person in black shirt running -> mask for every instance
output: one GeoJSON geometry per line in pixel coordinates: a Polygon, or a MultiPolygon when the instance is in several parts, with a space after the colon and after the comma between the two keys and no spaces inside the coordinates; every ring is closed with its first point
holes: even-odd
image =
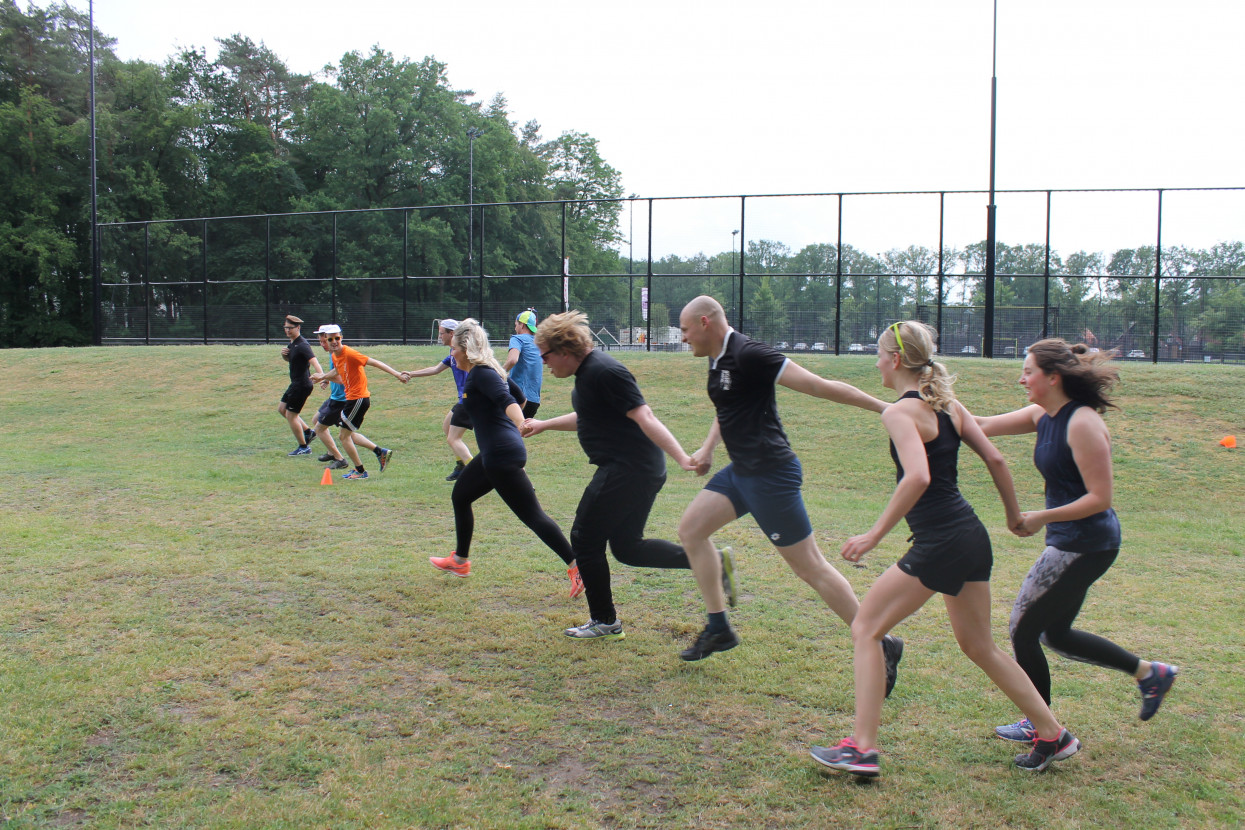
{"type": "Polygon", "coordinates": [[[897,486],[885,509],[869,531],[848,539],[840,552],[847,561],[858,562],[904,517],[912,533],[913,546],[898,562],[887,569],[868,590],[853,621],[856,714],[853,734],[835,747],[811,747],[812,757],[824,766],[871,778],[879,773],[876,741],[881,713],[884,680],[882,639],[890,629],[922,607],[936,593],[942,593],[952,628],[963,652],[1038,726],[1039,739],[1032,752],[1016,757],[1015,763],[1025,770],[1040,770],[1079,751],[1080,743],[1057,721],[1021,667],[993,641],[990,628],[992,548],[986,530],[958,488],[958,451],[962,441],[984,460],[1004,504],[1009,527],[1021,519],[1011,474],[1001,454],[987,439],[970,414],[953,396],[954,377],[932,359],[937,349],[932,330],[920,322],[895,323],[879,337],[877,366],[884,385],[902,396],[881,415],[897,470],[897,486]]]}
{"type": "MultiPolygon", "coordinates": [[[[850,625],[859,605],[850,584],[823,556],[814,538],[801,494],[802,468],[785,435],[775,404],[775,383],[808,395],[880,412],[888,405],[848,384],[826,380],[799,366],[771,347],[735,332],[727,323],[723,309],[716,299],[703,295],[692,300],[680,313],[680,330],[695,356],[709,358],[708,392],[717,413],[706,439],[692,457],[701,475],[710,470],[715,445],[724,441],[732,462],[716,474],[683,513],[677,533],[692,565],[708,614],[708,624],[692,645],[680,653],[683,660],[693,661],[735,647],[740,641],[728,621],[721,586],[721,565],[710,537],[720,528],[749,512],[798,577],[814,588],[834,613],[850,625]]],[[[887,640],[888,682],[893,682],[894,668],[901,656],[902,644],[896,637],[887,640]]]]}
{"type": "Polygon", "coordinates": [[[473,318],[466,318],[454,331],[451,354],[459,368],[468,373],[463,390],[463,402],[474,425],[479,451],[455,482],[451,497],[454,510],[457,546],[449,556],[428,558],[434,567],[460,577],[468,577],[471,571],[469,556],[474,529],[473,503],[494,489],[519,519],[563,560],[572,579],[572,597],[577,596],[575,558],[569,543],[556,523],[543,510],[525,470],[527,452],[518,428],[523,424],[520,390],[506,375],[494,356],[484,329],[473,318]]]}
{"type": "Polygon", "coordinates": [[[570,537],[589,606],[589,622],[564,630],[569,637],[619,639],[625,635],[617,617],[611,590],[607,545],[619,562],[636,567],[691,568],[683,548],[664,540],[643,538],[643,531],[653,504],[667,477],[663,450],[685,470],[694,471],[697,466],[647,404],[633,375],[625,366],[606,353],[594,349],[585,314],[575,311],[551,315],[539,324],[534,340],[542,359],[557,379],[575,375],[571,412],[549,420],[528,419],[522,428],[525,437],[549,430],[577,431],[582,448],[597,469],[580,500],[570,537]]]}
{"type": "Polygon", "coordinates": [[[322,371],[319,362],[307,340],[301,336],[302,319],[288,314],[283,321],[283,330],[290,342],[281,352],[283,359],[289,363],[290,384],[280,400],[277,411],[288,423],[299,445],[287,455],[292,457],[312,454],[308,443],[315,435],[299,415],[314,387],[309,375],[308,367],[313,364],[317,373],[322,371]]]}

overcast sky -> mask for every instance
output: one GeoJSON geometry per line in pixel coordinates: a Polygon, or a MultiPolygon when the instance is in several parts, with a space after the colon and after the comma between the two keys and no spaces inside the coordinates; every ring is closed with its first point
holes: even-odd
{"type": "MultiPolygon", "coordinates": [[[[181,47],[202,46],[215,55],[215,39],[238,33],[264,43],[298,72],[317,72],[349,51],[379,47],[415,61],[430,55],[448,64],[449,83],[486,104],[500,92],[517,124],[536,119],[546,139],[573,129],[598,138],[603,157],[621,172],[625,191],[643,197],[909,190],[984,190],[988,187],[992,0],[831,0],[566,2],[379,0],[351,4],[318,0],[207,0],[190,4],[155,0],[96,0],[96,27],[117,41],[118,56],[162,62],[181,47]]],[[[996,181],[997,189],[1168,188],[1243,186],[1245,1],[1237,0],[999,0],[997,33],[998,123],[996,181]]],[[[1055,195],[1051,243],[1062,253],[1154,244],[1156,196],[1055,195]]],[[[915,243],[937,246],[938,198],[847,198],[844,241],[874,252],[915,243]]],[[[1201,246],[1245,237],[1245,196],[1165,194],[1164,243],[1201,246]]],[[[683,203],[656,208],[655,251],[728,251],[740,217],[738,200],[683,203]]],[[[780,239],[795,249],[814,241],[836,241],[834,199],[749,201],[746,237],[780,239]]],[[[999,197],[999,239],[1010,244],[1045,240],[1044,197],[999,197]]],[[[960,245],[985,238],[985,194],[948,200],[948,244],[960,245]]],[[[647,220],[636,212],[637,249],[647,220]]]]}

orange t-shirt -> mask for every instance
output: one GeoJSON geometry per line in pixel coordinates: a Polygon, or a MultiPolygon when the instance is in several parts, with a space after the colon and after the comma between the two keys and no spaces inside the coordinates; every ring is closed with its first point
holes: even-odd
{"type": "Polygon", "coordinates": [[[348,401],[370,397],[364,368],[368,360],[367,356],[352,348],[343,345],[339,354],[334,356],[334,365],[337,370],[345,390],[345,396],[348,401]]]}

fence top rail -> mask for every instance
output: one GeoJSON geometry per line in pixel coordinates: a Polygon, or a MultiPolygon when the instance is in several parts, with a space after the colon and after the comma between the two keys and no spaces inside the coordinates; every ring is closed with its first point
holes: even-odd
{"type": "MultiPolygon", "coordinates": [[[[771,198],[924,195],[932,196],[989,194],[988,190],[969,189],[961,190],[839,191],[792,193],[733,194],[647,197],[634,196],[605,199],[546,200],[507,202],[478,202],[471,204],[451,204],[365,208],[178,218],[134,220],[115,222],[99,222],[98,227],[119,227],[247,219],[251,220],[308,216],[328,216],[349,214],[449,210],[472,208],[557,205],[612,204],[641,202],[771,198]]],[[[1223,186],[1217,187],[1139,188],[1077,188],[1057,189],[1047,188],[995,190],[995,194],[1076,193],[1160,193],[1226,191],[1245,191],[1245,186],[1223,186]]]]}

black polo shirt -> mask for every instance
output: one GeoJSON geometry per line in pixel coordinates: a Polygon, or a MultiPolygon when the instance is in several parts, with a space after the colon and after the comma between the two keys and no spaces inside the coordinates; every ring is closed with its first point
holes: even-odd
{"type": "Polygon", "coordinates": [[[622,465],[642,474],[657,477],[665,475],[666,467],[663,451],[647,437],[637,423],[626,415],[629,411],[646,404],[634,376],[623,364],[607,354],[594,350],[587,354],[575,373],[576,380],[572,396],[572,405],[577,415],[577,430],[580,443],[590,462],[597,466],[622,465]]]}
{"type": "Polygon", "coordinates": [[[744,475],[759,475],[796,458],[784,431],[776,408],[775,385],[787,363],[787,357],[771,347],[731,330],[726,335],[722,353],[709,362],[708,394],[715,406],[722,438],[738,473],[744,475]]]}

